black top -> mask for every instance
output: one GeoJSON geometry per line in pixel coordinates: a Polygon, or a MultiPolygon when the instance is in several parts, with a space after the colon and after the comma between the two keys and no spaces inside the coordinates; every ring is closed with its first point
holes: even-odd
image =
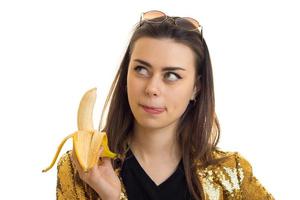
{"type": "Polygon", "coordinates": [[[135,157],[131,150],[129,149],[126,155],[126,158],[123,164],[121,171],[121,177],[123,181],[126,192],[129,200],[166,200],[170,199],[175,200],[188,200],[192,199],[187,187],[182,160],[181,159],[175,171],[165,181],[158,185],[152,180],[144,170],[135,157]]]}

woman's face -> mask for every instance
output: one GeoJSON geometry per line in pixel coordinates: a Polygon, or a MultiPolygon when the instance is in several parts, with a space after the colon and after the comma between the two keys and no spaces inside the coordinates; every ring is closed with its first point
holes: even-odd
{"type": "Polygon", "coordinates": [[[134,45],[129,64],[127,79],[127,91],[129,104],[137,123],[144,128],[163,128],[169,126],[176,126],[179,119],[186,109],[189,102],[193,97],[196,91],[195,82],[195,64],[193,51],[187,46],[170,39],[157,39],[146,37],[144,37],[137,40],[134,45]]]}

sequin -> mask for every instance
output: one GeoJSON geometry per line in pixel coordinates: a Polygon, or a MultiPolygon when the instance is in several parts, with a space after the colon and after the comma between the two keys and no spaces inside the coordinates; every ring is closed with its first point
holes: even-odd
{"type": "MultiPolygon", "coordinates": [[[[220,198],[220,191],[219,191],[220,189],[213,184],[213,178],[211,176],[209,176],[209,177],[203,180],[202,183],[205,193],[206,197],[207,195],[208,200],[219,200],[220,198]]],[[[209,175],[212,175],[210,173],[209,173],[209,175]]]]}
{"type": "Polygon", "coordinates": [[[224,172],[220,172],[219,176],[220,176],[221,181],[225,188],[225,189],[231,193],[235,190],[236,190],[240,189],[239,184],[238,178],[237,175],[237,169],[235,168],[232,169],[227,167],[223,167],[224,171],[226,172],[229,177],[229,179],[227,179],[223,173],[224,172]]]}
{"type": "MultiPolygon", "coordinates": [[[[261,200],[263,199],[274,200],[274,197],[262,186],[258,180],[252,173],[252,167],[249,162],[238,153],[219,151],[213,152],[216,158],[223,156],[228,156],[225,161],[220,164],[212,166],[209,166],[203,169],[199,167],[196,171],[204,192],[205,200],[261,200]]],[[[58,200],[102,200],[95,191],[80,179],[78,172],[75,171],[70,159],[71,154],[71,150],[65,153],[60,159],[57,166],[57,175],[56,196],[58,200]]],[[[120,168],[116,168],[115,171],[121,182],[121,189],[120,200],[128,200],[125,188],[121,177],[120,176],[120,168]]]]}

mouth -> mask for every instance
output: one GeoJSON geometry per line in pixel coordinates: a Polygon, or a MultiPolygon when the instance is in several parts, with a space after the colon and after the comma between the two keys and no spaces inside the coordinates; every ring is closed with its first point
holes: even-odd
{"type": "Polygon", "coordinates": [[[159,114],[165,111],[165,108],[156,107],[143,105],[140,105],[143,109],[145,112],[152,114],[159,114]]]}

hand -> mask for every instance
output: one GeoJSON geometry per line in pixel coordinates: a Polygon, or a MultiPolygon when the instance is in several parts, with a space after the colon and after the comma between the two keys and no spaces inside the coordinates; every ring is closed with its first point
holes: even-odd
{"type": "MultiPolygon", "coordinates": [[[[112,166],[111,159],[109,158],[103,157],[105,158],[100,158],[101,159],[101,163],[96,165],[87,172],[85,173],[79,164],[79,163],[76,156],[72,150],[72,155],[71,157],[72,163],[76,170],[78,171],[80,178],[96,191],[101,198],[102,199],[118,199],[120,198],[121,188],[121,183],[112,166]]],[[[101,154],[103,150],[102,146],[99,151],[99,158],[101,154]]]]}

